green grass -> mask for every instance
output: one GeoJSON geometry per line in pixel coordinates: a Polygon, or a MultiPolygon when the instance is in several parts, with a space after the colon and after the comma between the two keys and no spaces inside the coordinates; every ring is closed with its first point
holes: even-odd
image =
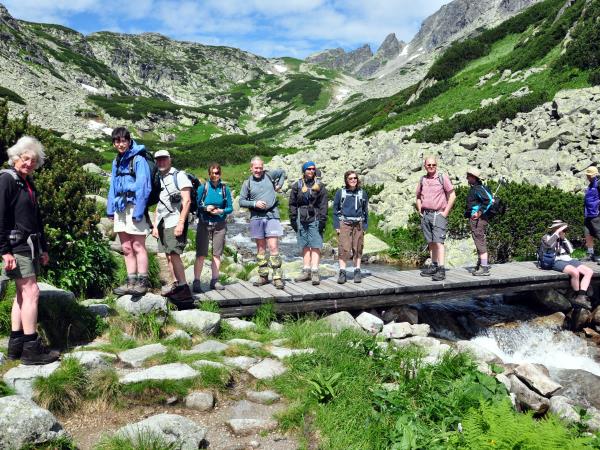
{"type": "Polygon", "coordinates": [[[177,138],[176,143],[184,145],[190,145],[206,141],[210,139],[211,135],[219,133],[220,134],[225,134],[224,130],[221,129],[211,123],[204,123],[200,122],[187,129],[181,133],[177,134],[177,138]]]}
{"type": "Polygon", "coordinates": [[[298,72],[303,61],[299,59],[290,57],[284,57],[280,59],[282,59],[290,70],[298,72]]]}
{"type": "Polygon", "coordinates": [[[219,306],[218,302],[214,300],[203,300],[198,304],[198,309],[205,311],[211,312],[218,313],[220,309],[219,306]]]}
{"type": "Polygon", "coordinates": [[[16,391],[12,388],[7,385],[6,385],[4,381],[0,381],[0,397],[8,396],[17,394],[16,393],[16,391]]]}
{"type": "Polygon", "coordinates": [[[116,435],[110,436],[105,436],[94,448],[94,450],[175,450],[181,447],[177,442],[168,443],[160,436],[147,431],[136,433],[135,437],[125,437],[116,435]]]}
{"type": "Polygon", "coordinates": [[[37,378],[33,384],[36,401],[39,405],[54,412],[66,412],[72,410],[78,406],[85,396],[88,385],[88,377],[85,370],[76,359],[67,357],[61,361],[60,367],[46,378],[37,378]]]}

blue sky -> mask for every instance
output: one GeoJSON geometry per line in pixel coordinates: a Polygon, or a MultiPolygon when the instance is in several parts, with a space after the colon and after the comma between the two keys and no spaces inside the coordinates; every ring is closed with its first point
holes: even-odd
{"type": "Polygon", "coordinates": [[[303,58],[312,53],[326,48],[339,47],[349,50],[368,42],[374,52],[388,33],[395,32],[398,38],[408,42],[418,30],[422,21],[449,0],[264,0],[132,0],[1,0],[15,18],[38,22],[55,23],[70,27],[86,34],[96,31],[112,31],[129,33],[158,32],[175,39],[194,41],[206,44],[232,46],[264,56],[291,56],[303,58]]]}

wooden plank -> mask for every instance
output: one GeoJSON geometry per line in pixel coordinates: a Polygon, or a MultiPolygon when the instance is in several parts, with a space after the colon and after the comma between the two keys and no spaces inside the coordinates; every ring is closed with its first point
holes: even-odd
{"type": "Polygon", "coordinates": [[[273,284],[267,284],[259,288],[264,290],[271,295],[273,299],[277,302],[291,302],[293,297],[282,289],[277,289],[273,284]]]}
{"type": "Polygon", "coordinates": [[[235,283],[226,286],[226,289],[236,295],[241,305],[242,304],[258,304],[261,302],[261,298],[256,294],[245,287],[239,283],[235,283]]]}
{"type": "Polygon", "coordinates": [[[297,283],[290,280],[287,284],[294,286],[300,290],[312,294],[314,297],[314,299],[320,299],[327,298],[328,294],[326,290],[321,289],[317,286],[313,286],[310,282],[305,282],[297,283]]]}
{"type": "Polygon", "coordinates": [[[260,288],[255,286],[251,283],[247,281],[241,281],[238,283],[252,292],[256,295],[258,295],[260,299],[260,303],[263,303],[272,300],[272,296],[268,293],[260,288]]]}
{"type": "Polygon", "coordinates": [[[296,301],[311,300],[315,299],[315,295],[307,292],[301,289],[295,284],[286,282],[285,284],[284,291],[285,291],[292,296],[292,301],[296,301]]]}
{"type": "MultiPolygon", "coordinates": [[[[328,298],[335,299],[342,298],[345,291],[344,291],[338,287],[337,283],[333,283],[329,280],[321,276],[319,287],[324,290],[328,291],[328,298]]],[[[349,290],[345,292],[350,292],[349,290]]]]}
{"type": "Polygon", "coordinates": [[[344,284],[337,284],[337,278],[324,278],[321,282],[324,286],[331,287],[332,291],[335,290],[340,294],[340,298],[344,298],[355,297],[357,296],[357,290],[352,289],[344,284]]]}
{"type": "Polygon", "coordinates": [[[379,279],[382,279],[390,282],[396,285],[395,292],[396,293],[398,294],[403,292],[407,289],[406,285],[402,284],[402,281],[392,273],[388,272],[378,272],[373,276],[375,276],[379,279]]]}
{"type": "Polygon", "coordinates": [[[396,285],[393,285],[386,281],[378,279],[368,275],[364,275],[361,280],[361,284],[369,287],[373,289],[377,292],[377,295],[391,294],[395,292],[396,285]]]}
{"type": "Polygon", "coordinates": [[[230,298],[230,295],[225,296],[221,294],[222,291],[213,290],[209,290],[204,293],[205,297],[209,300],[216,301],[219,305],[219,307],[232,306],[236,306],[240,304],[239,299],[235,298],[230,298]]]}

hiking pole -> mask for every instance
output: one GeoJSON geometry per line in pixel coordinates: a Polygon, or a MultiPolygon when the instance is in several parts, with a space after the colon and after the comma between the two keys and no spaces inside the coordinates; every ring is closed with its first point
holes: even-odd
{"type": "Polygon", "coordinates": [[[506,179],[502,176],[501,175],[498,181],[498,184],[493,194],[493,197],[496,197],[496,195],[499,189],[502,185],[507,183],[506,179]]]}

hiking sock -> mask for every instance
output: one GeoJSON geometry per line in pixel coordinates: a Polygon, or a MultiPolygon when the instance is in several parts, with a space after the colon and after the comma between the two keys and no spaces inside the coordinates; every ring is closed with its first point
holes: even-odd
{"type": "Polygon", "coordinates": [[[12,339],[24,336],[24,332],[21,330],[17,330],[19,331],[11,331],[10,336],[11,340],[12,339]]]}
{"type": "Polygon", "coordinates": [[[38,336],[37,332],[32,334],[24,334],[23,337],[23,342],[28,342],[37,340],[38,336]]]}
{"type": "Polygon", "coordinates": [[[488,259],[486,258],[481,258],[481,266],[488,266],[488,259]]]}
{"type": "Polygon", "coordinates": [[[438,262],[432,262],[431,266],[434,267],[438,267],[438,262]]]}
{"type": "Polygon", "coordinates": [[[184,281],[182,282],[177,281],[177,286],[182,286],[186,284],[188,283],[184,281]]]}
{"type": "Polygon", "coordinates": [[[138,273],[137,276],[138,281],[139,279],[148,278],[148,273],[138,273]]]}
{"type": "Polygon", "coordinates": [[[127,277],[127,283],[131,284],[135,284],[137,280],[137,274],[133,273],[135,274],[128,274],[127,277]]]}
{"type": "Polygon", "coordinates": [[[307,272],[311,270],[311,267],[309,266],[303,266],[303,271],[307,271],[307,272]]]}
{"type": "Polygon", "coordinates": [[[578,290],[577,292],[577,296],[578,295],[586,296],[586,290],[578,290]]]}
{"type": "Polygon", "coordinates": [[[591,256],[595,255],[594,254],[594,249],[592,246],[591,248],[587,248],[587,254],[591,256]]]}

